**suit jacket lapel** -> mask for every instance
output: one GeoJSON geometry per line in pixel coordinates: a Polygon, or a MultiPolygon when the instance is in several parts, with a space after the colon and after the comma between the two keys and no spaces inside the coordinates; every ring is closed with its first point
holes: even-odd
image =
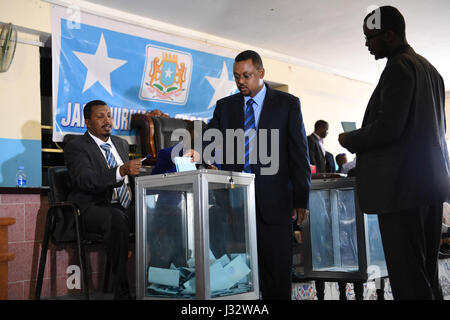
{"type": "Polygon", "coordinates": [[[88,149],[89,154],[97,158],[99,162],[103,163],[103,164],[107,169],[108,165],[106,160],[102,152],[95,141],[92,139],[87,130],[84,135],[84,139],[86,144],[86,148],[88,149]]]}
{"type": "Polygon", "coordinates": [[[119,154],[124,164],[125,163],[128,161],[129,161],[129,156],[127,150],[126,151],[124,147],[123,149],[123,145],[119,139],[114,136],[111,136],[111,139],[119,154]]]}
{"type": "Polygon", "coordinates": [[[265,97],[258,124],[258,129],[263,128],[267,128],[268,119],[270,119],[270,114],[271,116],[272,112],[276,106],[273,99],[273,91],[266,83],[266,89],[267,89],[265,97]]]}
{"type": "Polygon", "coordinates": [[[243,94],[239,93],[235,95],[234,94],[233,99],[234,99],[231,105],[233,109],[232,112],[235,116],[233,117],[234,121],[234,129],[242,128],[243,130],[244,126],[244,117],[245,119],[244,110],[244,99],[243,94]]]}

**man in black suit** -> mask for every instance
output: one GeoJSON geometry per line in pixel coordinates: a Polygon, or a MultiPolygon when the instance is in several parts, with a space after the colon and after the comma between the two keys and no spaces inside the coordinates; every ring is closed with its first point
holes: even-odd
{"type": "Polygon", "coordinates": [[[84,135],[75,137],[68,142],[64,149],[65,162],[71,178],[73,188],[68,199],[77,204],[81,212],[82,222],[86,232],[103,234],[107,252],[110,256],[113,276],[114,299],[131,299],[127,273],[127,267],[129,236],[130,231],[134,230],[135,217],[134,202],[131,187],[133,188],[132,177],[138,174],[141,166],[141,159],[129,160],[129,150],[128,143],[124,140],[111,134],[113,121],[111,115],[111,111],[104,101],[94,100],[85,105],[83,112],[86,124],[88,129],[84,135]]]}
{"type": "Polygon", "coordinates": [[[326,172],[329,173],[336,173],[336,165],[335,163],[333,154],[327,151],[326,152],[325,156],[326,160],[326,172]]]}
{"type": "Polygon", "coordinates": [[[323,120],[318,120],[315,124],[313,133],[307,137],[308,143],[310,161],[311,165],[316,165],[316,173],[324,173],[328,172],[329,167],[327,162],[326,153],[323,143],[323,139],[328,135],[329,124],[323,120]]]}
{"type": "MultiPolygon", "coordinates": [[[[258,257],[260,284],[263,299],[291,299],[292,252],[291,248],[292,234],[292,219],[296,218],[299,225],[306,216],[310,184],[310,172],[307,141],[301,112],[299,99],[292,95],[269,88],[263,81],[264,69],[260,56],[255,51],[244,51],[235,58],[234,69],[234,78],[240,92],[217,101],[213,117],[209,123],[207,129],[214,128],[220,130],[225,141],[227,129],[240,130],[245,129],[246,133],[256,129],[256,137],[264,130],[267,130],[268,139],[259,139],[259,147],[266,142],[268,153],[274,158],[278,155],[277,163],[268,163],[262,160],[259,154],[250,162],[248,150],[244,159],[238,159],[238,151],[242,146],[234,142],[234,156],[227,160],[227,150],[223,149],[223,162],[220,170],[255,173],[255,183],[258,257]],[[270,172],[269,166],[276,166],[275,172],[270,172]],[[272,141],[272,135],[279,138],[272,141]]],[[[250,132],[246,143],[253,137],[250,132]]]]}
{"type": "Polygon", "coordinates": [[[340,134],[339,139],[340,144],[351,152],[357,154],[356,179],[359,204],[364,212],[378,215],[383,246],[394,299],[443,299],[438,279],[438,255],[442,216],[443,201],[450,199],[450,167],[445,137],[444,85],[442,77],[432,65],[409,46],[406,40],[404,18],[396,8],[384,5],[365,17],[363,28],[366,39],[366,46],[376,59],[385,58],[389,59],[367,107],[361,129],[340,134]]]}

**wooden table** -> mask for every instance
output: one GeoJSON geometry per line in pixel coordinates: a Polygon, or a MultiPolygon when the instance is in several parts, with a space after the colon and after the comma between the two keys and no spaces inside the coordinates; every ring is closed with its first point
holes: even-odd
{"type": "Polygon", "coordinates": [[[7,287],[8,279],[8,262],[15,258],[15,253],[8,253],[8,226],[15,223],[15,218],[0,218],[0,300],[7,300],[8,285],[7,287]]]}

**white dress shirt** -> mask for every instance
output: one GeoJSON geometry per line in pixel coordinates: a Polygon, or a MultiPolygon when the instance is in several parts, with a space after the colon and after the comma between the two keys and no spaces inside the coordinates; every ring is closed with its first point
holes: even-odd
{"type": "MultiPolygon", "coordinates": [[[[117,165],[116,174],[116,182],[119,182],[125,179],[124,183],[128,184],[128,178],[125,174],[125,176],[121,176],[120,173],[120,166],[124,164],[124,163],[119,154],[110,137],[108,139],[106,142],[103,141],[97,137],[93,135],[88,131],[89,134],[93,139],[95,141],[106,160],[107,162],[106,153],[100,146],[106,143],[110,145],[112,154],[114,157],[118,166],[117,165]]],[[[113,193],[112,200],[114,201],[118,199],[117,188],[115,188],[113,193]]]]}

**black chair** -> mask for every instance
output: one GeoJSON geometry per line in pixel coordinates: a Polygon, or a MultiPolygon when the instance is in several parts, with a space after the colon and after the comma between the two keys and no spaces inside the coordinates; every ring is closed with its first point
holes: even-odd
{"type": "Polygon", "coordinates": [[[163,149],[173,146],[180,141],[172,141],[171,136],[174,130],[179,129],[186,129],[188,124],[185,120],[173,118],[156,117],[152,117],[154,125],[154,138],[156,153],[163,149]]]}
{"type": "MultiPolygon", "coordinates": [[[[85,253],[84,246],[91,244],[102,243],[103,239],[102,235],[83,232],[81,221],[80,212],[75,204],[66,200],[71,188],[71,181],[66,167],[62,166],[52,167],[48,169],[48,179],[50,188],[49,195],[49,209],[48,209],[39,265],[37,281],[36,286],[35,299],[39,300],[40,298],[45,267],[49,240],[56,246],[63,244],[76,242],[80,265],[82,291],[84,294],[85,299],[89,299],[89,291],[87,277],[85,253]]],[[[111,265],[109,254],[107,257],[103,291],[107,292],[111,265]]]]}

